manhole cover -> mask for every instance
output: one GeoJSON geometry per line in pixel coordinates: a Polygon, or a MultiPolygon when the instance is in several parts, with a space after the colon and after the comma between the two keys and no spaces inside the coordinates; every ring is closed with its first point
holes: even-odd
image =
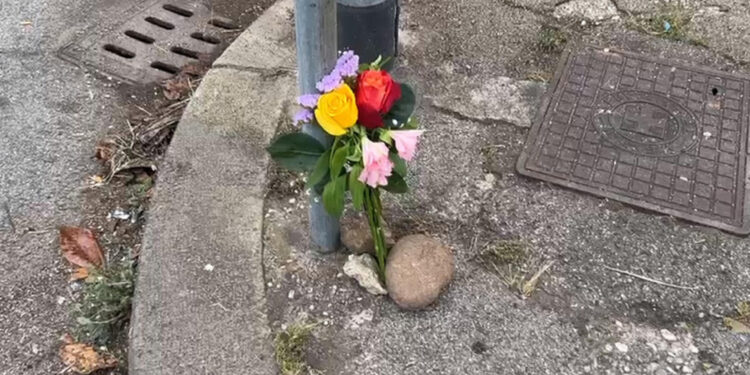
{"type": "Polygon", "coordinates": [[[183,66],[200,61],[208,62],[223,49],[228,31],[238,28],[229,19],[217,16],[206,4],[199,2],[176,1],[157,1],[142,9],[131,8],[117,24],[97,28],[87,36],[62,49],[60,54],[64,59],[85,64],[130,82],[146,83],[169,78],[183,66]]]}
{"type": "Polygon", "coordinates": [[[748,99],[750,95],[750,80],[745,77],[624,52],[587,48],[565,55],[518,162],[519,172],[525,175],[740,234],[750,234],[750,222],[746,208],[749,196],[746,178],[748,126],[748,99]]]}

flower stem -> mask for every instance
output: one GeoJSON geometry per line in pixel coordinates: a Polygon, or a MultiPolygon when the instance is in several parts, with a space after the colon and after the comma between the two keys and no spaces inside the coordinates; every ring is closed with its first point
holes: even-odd
{"type": "Polygon", "coordinates": [[[367,214],[373,240],[378,266],[378,271],[382,281],[385,281],[385,263],[387,255],[387,250],[381,221],[382,217],[382,208],[380,200],[379,191],[368,187],[365,190],[365,198],[364,203],[367,214]]]}

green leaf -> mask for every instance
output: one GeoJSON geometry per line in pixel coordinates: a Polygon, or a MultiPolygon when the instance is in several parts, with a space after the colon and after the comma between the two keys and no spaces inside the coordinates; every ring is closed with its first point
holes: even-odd
{"type": "Polygon", "coordinates": [[[358,210],[362,210],[364,206],[364,195],[365,185],[361,182],[358,179],[363,170],[362,166],[358,165],[353,167],[349,174],[349,189],[351,193],[354,208],[358,210]]]}
{"type": "Polygon", "coordinates": [[[313,186],[313,190],[318,194],[316,195],[322,196],[324,189],[324,188],[330,180],[331,180],[329,171],[326,171],[325,175],[324,176],[321,180],[320,182],[313,186]]]}
{"type": "Polygon", "coordinates": [[[343,211],[344,205],[344,195],[346,187],[346,176],[339,176],[326,184],[322,194],[323,204],[327,212],[332,215],[337,217],[340,216],[343,211]]]}
{"type": "Polygon", "coordinates": [[[329,169],[330,149],[327,149],[318,159],[314,169],[309,176],[307,184],[308,187],[314,186],[320,183],[327,174],[329,169]]]}
{"type": "Polygon", "coordinates": [[[418,129],[419,125],[419,123],[417,119],[413,116],[411,116],[407,121],[402,128],[402,129],[407,130],[414,130],[418,129]]]}
{"type": "Polygon", "coordinates": [[[416,102],[415,95],[411,87],[408,84],[400,83],[402,95],[399,100],[395,102],[389,113],[385,116],[386,126],[391,127],[393,126],[392,120],[396,120],[400,124],[407,123],[414,110],[416,102]]]}
{"type": "Polygon", "coordinates": [[[360,64],[359,67],[358,72],[361,73],[365,71],[370,70],[371,66],[369,63],[362,63],[364,64],[360,64]]]}
{"type": "Polygon", "coordinates": [[[392,139],[391,135],[389,131],[385,130],[386,131],[380,131],[378,136],[381,141],[389,145],[393,144],[392,143],[392,139]]]}
{"type": "Polygon", "coordinates": [[[346,160],[348,154],[349,148],[347,147],[340,147],[335,150],[331,163],[331,176],[335,177],[339,176],[346,160]]]}
{"type": "Polygon", "coordinates": [[[316,139],[306,134],[297,132],[280,136],[268,146],[267,150],[273,159],[286,168],[295,171],[309,171],[315,166],[318,159],[325,151],[325,147],[319,143],[316,139]]]}
{"type": "Polygon", "coordinates": [[[395,152],[390,152],[389,156],[390,160],[394,163],[394,171],[402,177],[406,176],[408,172],[406,162],[395,152]]]}
{"type": "Polygon", "coordinates": [[[408,187],[405,180],[397,173],[393,173],[388,179],[388,185],[384,186],[383,188],[391,193],[395,193],[399,194],[408,192],[408,187]]]}

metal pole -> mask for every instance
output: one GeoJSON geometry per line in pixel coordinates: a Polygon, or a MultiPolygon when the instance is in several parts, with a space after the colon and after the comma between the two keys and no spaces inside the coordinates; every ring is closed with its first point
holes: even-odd
{"type": "Polygon", "coordinates": [[[398,31],[399,5],[398,0],[338,0],[338,50],[352,49],[360,56],[360,62],[370,62],[374,60],[380,55],[392,58],[386,66],[388,70],[393,64],[398,53],[397,47],[398,31]]]}
{"type": "MultiPolygon", "coordinates": [[[[299,90],[301,94],[317,93],[315,85],[322,77],[333,69],[337,56],[337,37],[336,0],[295,0],[296,43],[297,51],[299,90]]],[[[318,252],[327,253],[335,251],[340,247],[340,228],[338,218],[329,215],[323,206],[321,197],[311,190],[309,215],[311,236],[314,243],[319,246],[318,252]]],[[[302,131],[312,136],[326,146],[330,146],[333,140],[319,125],[312,123],[303,125],[302,131]]]]}

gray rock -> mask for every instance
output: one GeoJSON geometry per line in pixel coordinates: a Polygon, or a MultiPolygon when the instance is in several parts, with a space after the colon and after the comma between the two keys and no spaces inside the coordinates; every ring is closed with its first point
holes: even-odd
{"type": "Polygon", "coordinates": [[[584,18],[593,21],[601,21],[618,15],[617,7],[609,0],[572,0],[556,7],[553,14],[555,18],[572,17],[584,18]]]}
{"type": "Polygon", "coordinates": [[[382,285],[378,276],[377,269],[377,264],[375,260],[371,255],[367,254],[355,255],[353,254],[349,256],[343,268],[345,274],[357,280],[360,286],[364,288],[370,293],[376,295],[384,295],[388,293],[382,285]]]}
{"type": "MultiPolygon", "coordinates": [[[[375,249],[367,217],[362,213],[352,213],[350,212],[342,217],[341,222],[341,243],[354,254],[362,254],[366,253],[375,255],[375,249]]],[[[383,223],[386,245],[389,248],[395,245],[395,241],[387,223],[383,223]]]]}
{"type": "Polygon", "coordinates": [[[411,235],[400,239],[389,254],[386,266],[386,284],[389,294],[396,304],[402,308],[413,310],[422,309],[435,301],[443,289],[452,280],[454,272],[454,258],[450,249],[436,240],[423,235],[411,235]]]}

